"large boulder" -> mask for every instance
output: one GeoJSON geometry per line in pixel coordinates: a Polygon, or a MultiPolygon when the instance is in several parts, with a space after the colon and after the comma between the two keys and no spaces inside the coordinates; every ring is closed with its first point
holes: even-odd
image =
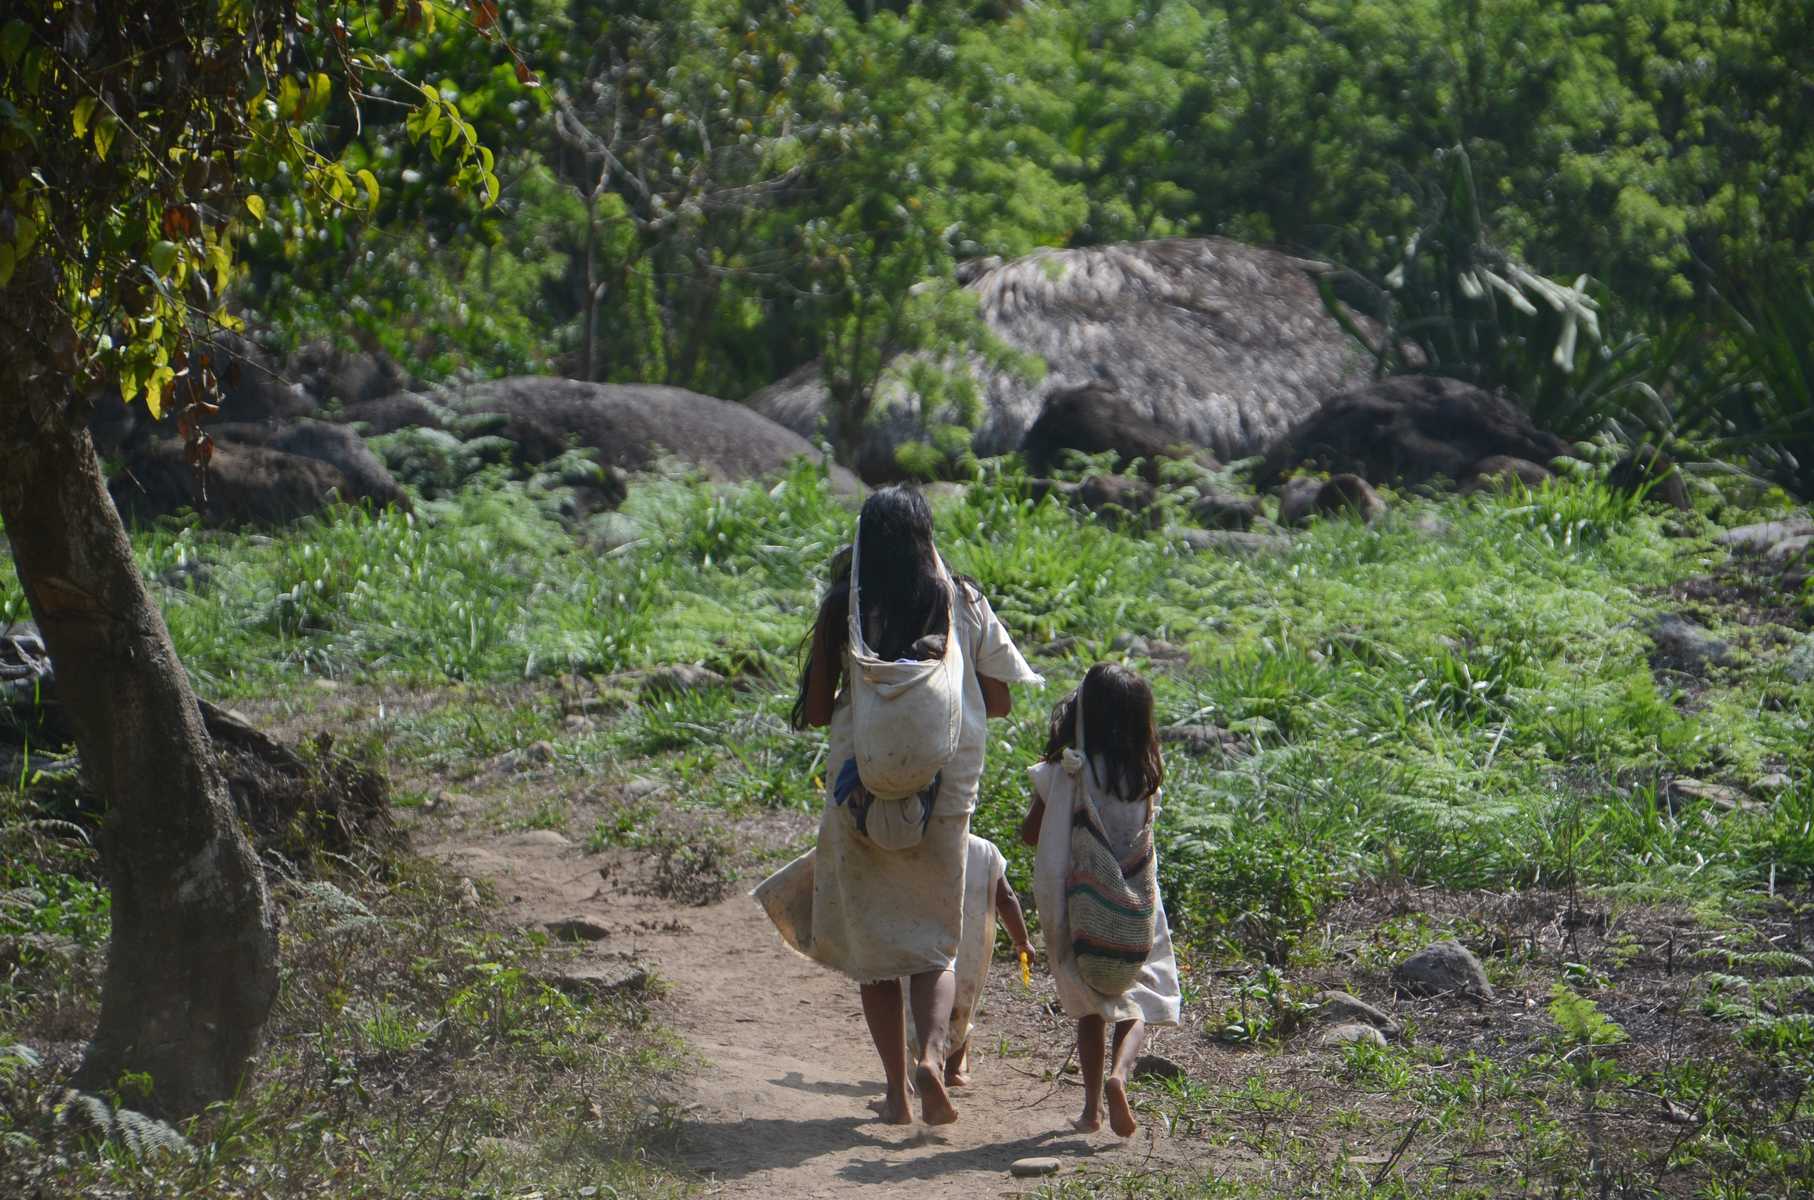
{"type": "Polygon", "coordinates": [[[204,481],[199,481],[185,459],[182,444],[175,438],[144,443],[132,451],[108,485],[116,506],[127,522],[143,522],[191,508],[210,523],[224,525],[276,525],[317,512],[337,499],[351,502],[367,498],[383,504],[394,497],[363,492],[342,471],[327,462],[267,447],[227,441],[217,443],[204,481]]]}
{"type": "MultiPolygon", "coordinates": [[[[1019,449],[1050,401],[1067,395],[1109,410],[1112,419],[1229,460],[1256,455],[1329,395],[1367,380],[1367,364],[1351,339],[1325,309],[1315,280],[1324,265],[1220,238],[1184,238],[1037,252],[1015,261],[987,263],[965,277],[989,331],[1008,346],[1043,360],[1047,370],[1037,381],[1015,371],[972,361],[986,406],[973,448],[983,456],[1019,449]]],[[[905,371],[895,371],[880,385],[880,413],[856,454],[858,472],[874,483],[899,476],[895,448],[923,436],[924,422],[904,383],[905,371]]],[[[816,363],[748,397],[748,405],[802,435],[813,435],[825,422],[828,396],[816,363]]]]}
{"type": "Polygon", "coordinates": [[[1126,471],[1137,461],[1142,463],[1142,475],[1150,484],[1159,482],[1158,464],[1165,459],[1191,457],[1191,447],[1153,420],[1131,410],[1115,385],[1093,383],[1052,394],[1018,447],[1030,470],[1043,477],[1062,465],[1068,450],[1090,455],[1114,453],[1114,471],[1126,471]]]}
{"type": "Polygon", "coordinates": [[[286,423],[232,423],[209,427],[218,448],[223,445],[256,446],[325,463],[335,468],[348,483],[341,493],[345,499],[368,498],[381,505],[393,504],[408,508],[407,498],[385,466],[353,429],[312,419],[286,423]]]}
{"type": "Polygon", "coordinates": [[[285,363],[250,339],[236,334],[221,332],[191,354],[192,368],[210,370],[219,384],[220,422],[285,421],[311,417],[318,407],[317,399],[296,382],[285,363]]]}
{"type": "Polygon", "coordinates": [[[1565,441],[1539,429],[1513,404],[1466,382],[1437,376],[1405,375],[1379,380],[1329,398],[1270,447],[1255,477],[1262,487],[1301,467],[1338,474],[1352,473],[1374,484],[1418,485],[1440,478],[1456,484],[1470,477],[1482,460],[1504,456],[1541,464],[1573,453],[1565,441]]]}
{"type": "Polygon", "coordinates": [[[355,428],[370,437],[388,434],[407,428],[445,430],[448,412],[429,397],[411,393],[399,393],[394,395],[347,404],[337,413],[337,420],[355,428]]]}
{"type": "Polygon", "coordinates": [[[1682,511],[1690,511],[1692,507],[1687,488],[1678,466],[1668,454],[1646,442],[1621,458],[1607,475],[1607,486],[1613,490],[1656,503],[1664,504],[1682,511]]]}
{"type": "Polygon", "coordinates": [[[381,351],[372,352],[341,349],[328,341],[319,341],[303,347],[291,357],[284,374],[321,406],[337,409],[396,395],[410,388],[409,376],[396,361],[381,351]]]}
{"type": "MultiPolygon", "coordinates": [[[[518,377],[451,388],[436,398],[471,430],[509,442],[511,459],[520,467],[546,463],[573,448],[591,449],[602,466],[628,471],[647,470],[663,458],[675,458],[718,480],[743,480],[771,474],[801,456],[817,462],[823,456],[808,440],[743,406],[678,388],[654,385],[610,385],[547,377],[518,377]]],[[[833,483],[844,491],[861,488],[849,471],[833,468],[833,483]]]]}

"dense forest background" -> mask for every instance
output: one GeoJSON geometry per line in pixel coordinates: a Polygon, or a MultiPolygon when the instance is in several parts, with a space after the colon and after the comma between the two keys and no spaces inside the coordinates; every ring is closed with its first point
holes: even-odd
{"type": "MultiPolygon", "coordinates": [[[[1184,234],[1218,234],[1326,259],[1352,271],[1345,297],[1388,316],[1452,319],[1456,297],[1415,270],[1420,255],[1468,256],[1483,246],[1550,279],[1583,281],[1601,309],[1601,360],[1640,349],[1647,369],[1665,356],[1678,387],[1656,378],[1643,421],[1741,437],[1807,425],[1806,383],[1763,387],[1734,364],[1807,351],[1744,349],[1747,338],[1809,325],[1805,269],[1814,232],[1814,10],[1796,0],[1637,0],[1616,5],[1560,2],[1088,0],[1028,4],[525,0],[501,11],[511,46],[539,73],[540,89],[520,89],[513,55],[448,15],[372,28],[403,72],[453,101],[468,127],[377,89],[356,111],[342,99],[328,121],[381,183],[380,200],[314,232],[273,196],[244,297],[257,325],[287,348],[323,335],[392,353],[422,379],[527,372],[673,384],[736,400],[818,358],[835,401],[865,395],[893,353],[973,338],[959,264],[985,256],[1184,234]],[[455,191],[431,147],[473,135],[496,152],[497,204],[481,213],[455,191]]],[[[1474,346],[1469,369],[1498,385],[1492,366],[1474,346]]]]}

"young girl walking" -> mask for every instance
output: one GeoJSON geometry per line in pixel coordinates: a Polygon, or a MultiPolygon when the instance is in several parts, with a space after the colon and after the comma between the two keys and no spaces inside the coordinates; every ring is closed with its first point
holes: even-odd
{"type": "Polygon", "coordinates": [[[987,739],[986,719],[1010,712],[1010,682],[1044,682],[1027,664],[975,583],[949,574],[933,543],[931,510],[917,489],[890,486],[871,494],[861,510],[853,553],[833,559],[831,582],[818,612],[793,714],[795,728],[829,725],[826,800],[816,846],[809,955],[857,981],[867,1024],[884,1069],[887,1092],[879,1113],[887,1123],[910,1124],[908,1066],[900,980],[905,976],[916,1029],[923,1035],[912,1080],[927,1124],[946,1124],[958,1118],[945,1086],[951,1016],[956,996],[954,969],[962,929],[969,819],[975,806],[987,739]],[[876,664],[939,658],[957,672],[953,750],[917,804],[919,820],[901,821],[902,804],[873,800],[851,763],[857,756],[851,685],[858,655],[850,634],[859,623],[866,673],[876,664]]]}
{"type": "Polygon", "coordinates": [[[1126,1138],[1138,1127],[1127,1097],[1127,1085],[1148,1026],[1177,1025],[1181,1005],[1176,966],[1157,880],[1152,834],[1163,775],[1151,689],[1137,673],[1116,664],[1097,664],[1053,711],[1044,759],[1030,770],[1035,795],[1021,827],[1022,841],[1035,846],[1034,897],[1045,932],[1048,963],[1064,1013],[1077,1021],[1077,1044],[1086,1100],[1074,1127],[1087,1133],[1100,1129],[1105,1098],[1111,1130],[1126,1138]],[[1104,1079],[1105,1034],[1114,1025],[1110,1069],[1104,1079]]]}

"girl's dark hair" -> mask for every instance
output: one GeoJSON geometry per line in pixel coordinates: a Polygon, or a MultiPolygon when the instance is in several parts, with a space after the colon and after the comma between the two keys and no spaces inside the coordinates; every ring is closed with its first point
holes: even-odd
{"type": "Polygon", "coordinates": [[[1076,734],[1076,706],[1083,697],[1086,747],[1079,747],[1080,754],[1102,754],[1108,777],[1103,783],[1124,800],[1137,801],[1149,798],[1163,783],[1163,767],[1155,723],[1153,694],[1149,685],[1136,672],[1116,663],[1097,663],[1087,672],[1082,684],[1053,707],[1044,761],[1057,762],[1065,749],[1073,746],[1076,734]]]}
{"type": "MultiPolygon", "coordinates": [[[[876,655],[884,660],[905,657],[916,639],[930,632],[945,632],[954,595],[940,578],[938,556],[932,539],[932,510],[917,488],[902,485],[880,488],[865,501],[859,519],[861,578],[857,580],[863,615],[877,634],[867,639],[876,655]]],[[[815,628],[825,628],[831,653],[841,665],[849,635],[847,622],[851,588],[851,550],[847,547],[831,558],[828,588],[819,608],[815,628]]],[[[815,666],[813,634],[810,630],[804,645],[805,655],[792,720],[794,728],[803,728],[807,683],[815,666]]]]}

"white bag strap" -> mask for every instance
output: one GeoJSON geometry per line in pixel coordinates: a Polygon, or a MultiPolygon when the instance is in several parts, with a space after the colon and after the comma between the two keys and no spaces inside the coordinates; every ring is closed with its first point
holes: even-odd
{"type": "Polygon", "coordinates": [[[847,607],[848,634],[849,644],[859,657],[873,657],[864,638],[860,607],[860,569],[861,515],[859,514],[856,533],[853,540],[850,573],[849,603],[847,607]]]}

